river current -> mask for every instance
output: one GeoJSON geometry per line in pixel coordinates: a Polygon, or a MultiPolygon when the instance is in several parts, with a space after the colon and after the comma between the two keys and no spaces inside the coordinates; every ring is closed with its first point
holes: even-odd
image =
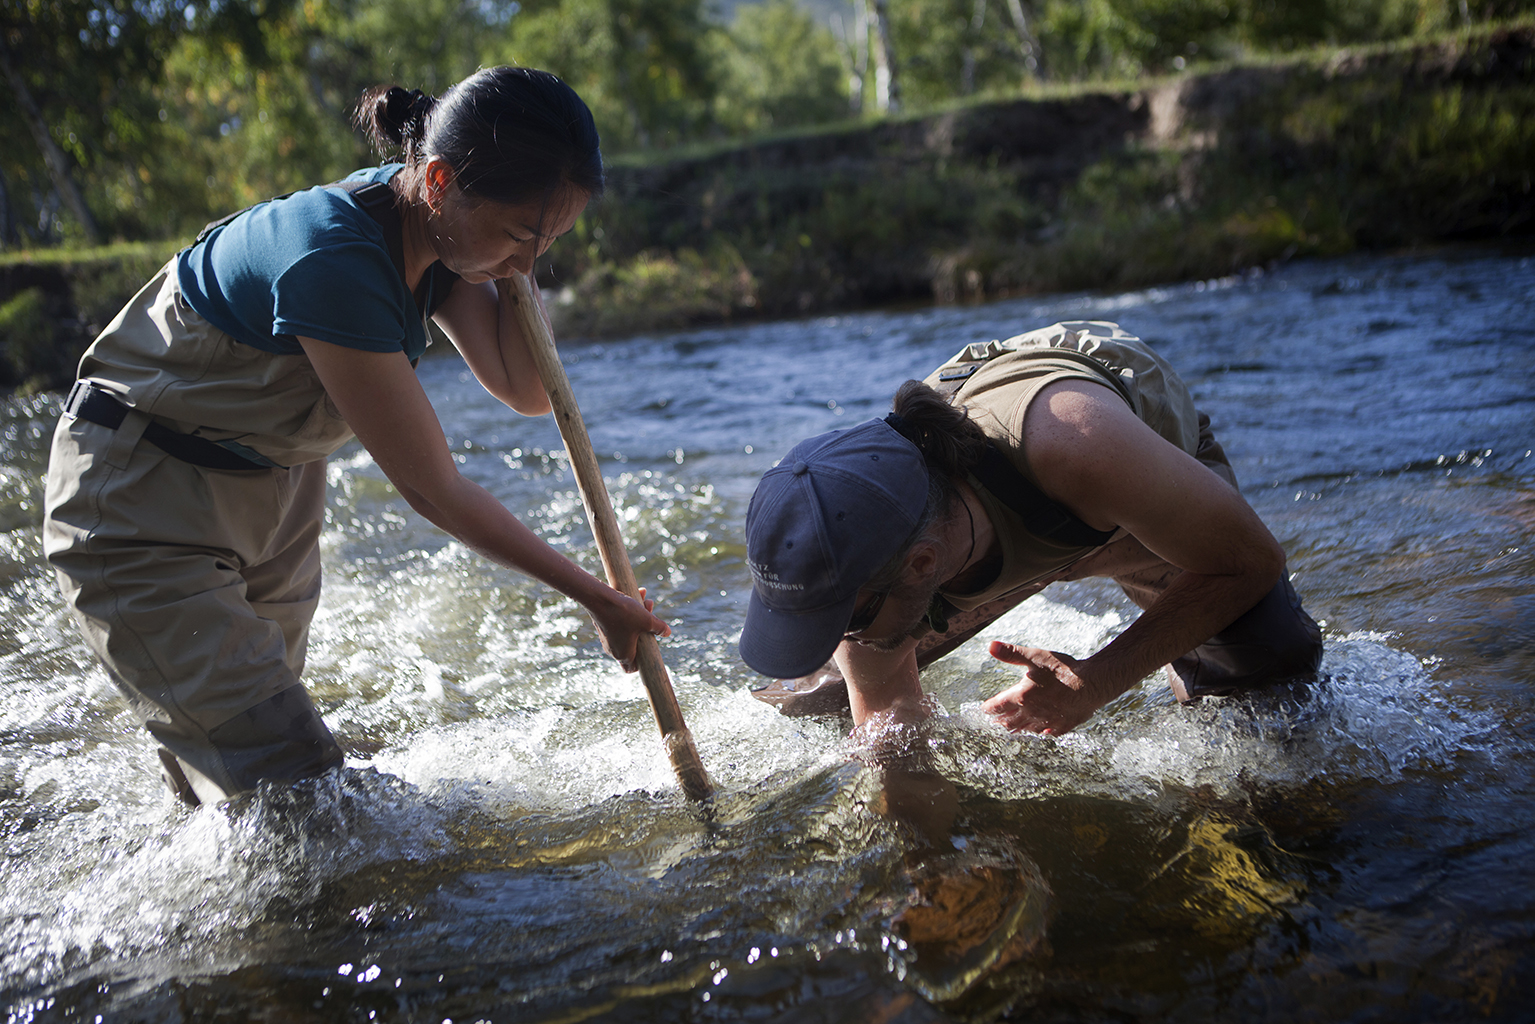
{"type": "MultiPolygon", "coordinates": [[[[602,655],[589,622],[568,599],[481,560],[412,513],[355,443],[332,460],[322,599],[305,679],[349,756],[340,774],[189,812],[169,801],[150,743],[79,639],[40,553],[41,482],[60,395],[13,398],[0,405],[0,987],[10,1021],[574,1022],[579,1021],[1527,1021],[1535,974],[1535,256],[1476,249],[1292,264],[1268,273],[1122,294],[1037,297],[976,306],[876,312],[561,346],[638,572],[675,632],[662,650],[717,797],[706,814],[682,800],[639,684],[602,655]],[[883,414],[898,383],[922,376],[962,346],[1067,319],[1115,320],[1177,366],[1231,457],[1245,493],[1286,549],[1295,583],[1328,643],[1319,684],[1181,708],[1154,676],[1063,739],[1006,735],[978,711],[1016,672],[985,655],[985,639],[1002,637],[1085,656],[1136,614],[1115,588],[1094,582],[1051,587],[924,674],[942,713],[931,727],[898,737],[924,765],[907,782],[946,810],[937,829],[915,827],[837,718],[786,718],[750,696],[757,679],[734,653],[748,591],[741,521],[758,476],[800,438],[883,414]]],[[[434,354],[419,369],[461,467],[559,548],[597,572],[595,549],[554,424],[513,415],[487,397],[452,354],[434,354]]]]}

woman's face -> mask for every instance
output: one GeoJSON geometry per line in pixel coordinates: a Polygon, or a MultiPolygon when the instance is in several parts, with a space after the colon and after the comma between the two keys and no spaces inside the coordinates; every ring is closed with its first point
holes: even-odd
{"type": "Polygon", "coordinates": [[[517,205],[485,201],[466,194],[451,180],[435,189],[429,188],[428,234],[431,246],[444,265],[472,284],[507,277],[513,273],[530,274],[536,258],[544,253],[558,236],[569,232],[588,203],[589,195],[573,187],[562,188],[545,198],[517,205]]]}

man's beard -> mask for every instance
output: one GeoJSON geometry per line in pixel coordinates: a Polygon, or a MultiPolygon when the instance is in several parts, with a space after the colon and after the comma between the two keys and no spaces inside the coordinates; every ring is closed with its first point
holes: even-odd
{"type": "Polygon", "coordinates": [[[926,631],[924,621],[932,601],[939,589],[939,583],[931,578],[908,584],[901,584],[892,588],[891,595],[897,608],[904,613],[902,620],[898,620],[898,627],[888,638],[862,641],[869,647],[884,652],[892,652],[898,650],[910,641],[919,637],[926,631]]]}

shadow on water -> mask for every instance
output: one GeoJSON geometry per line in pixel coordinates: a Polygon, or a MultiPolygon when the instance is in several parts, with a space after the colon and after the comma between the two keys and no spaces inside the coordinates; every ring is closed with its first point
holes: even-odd
{"type": "MultiPolygon", "coordinates": [[[[1475,252],[1297,265],[1273,275],[1107,297],[1069,296],[974,307],[869,314],[568,348],[567,358],[638,567],[677,632],[665,655],[718,798],[705,814],[681,800],[638,685],[603,659],[590,626],[564,598],[484,563],[413,516],[357,448],[332,461],[324,602],[313,631],[307,680],[350,755],[345,770],[294,788],[266,788],[223,807],[178,810],[164,798],[147,741],[76,637],[38,550],[40,483],[57,398],[13,399],[0,410],[0,679],[0,982],[12,1021],[576,1022],[1387,1021],[1521,1020],[1535,979],[1531,679],[1535,677],[1535,403],[1530,260],[1475,252]],[[1085,655],[1122,630],[1136,612],[1115,589],[1092,581],[1057,587],[1022,606],[924,675],[940,714],[927,728],[850,736],[839,719],[787,719],[753,699],[733,646],[749,584],[738,528],[757,476],[798,438],[880,413],[894,387],[967,343],[1080,316],[1116,319],[1166,351],[1214,419],[1250,498],[1286,548],[1296,583],[1329,640],[1319,684],[1181,708],[1153,678],[1062,739],[1006,735],[978,709],[1013,676],[984,653],[993,636],[1085,655]]],[[[596,561],[559,441],[549,424],[503,416],[451,359],[421,365],[462,468],[583,565],[596,561]]]]}

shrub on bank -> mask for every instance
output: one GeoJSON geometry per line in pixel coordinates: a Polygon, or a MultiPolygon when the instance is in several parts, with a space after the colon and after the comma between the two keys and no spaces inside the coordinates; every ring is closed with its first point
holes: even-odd
{"type": "Polygon", "coordinates": [[[721,242],[707,256],[685,247],[675,255],[659,250],[648,250],[624,264],[600,263],[589,267],[575,285],[559,289],[548,304],[552,326],[559,335],[612,336],[676,328],[699,322],[718,322],[754,313],[758,304],[756,280],[734,248],[721,242]]]}
{"type": "MultiPolygon", "coordinates": [[[[610,190],[540,267],[560,334],[612,336],[748,317],[793,315],[904,300],[972,301],[1030,292],[1125,287],[1221,276],[1278,260],[1461,238],[1489,238],[1535,230],[1535,25],[1526,24],[1420,43],[1229,67],[1120,90],[1079,89],[773,139],[612,168],[610,190]]],[[[21,301],[10,313],[18,341],[0,362],[5,385],[30,380],[66,384],[81,349],[172,251],[168,244],[0,259],[0,302],[21,301]],[[39,343],[38,310],[53,324],[55,354],[39,343]]]]}
{"type": "Polygon", "coordinates": [[[44,250],[7,255],[0,259],[0,343],[5,349],[0,363],[0,385],[34,390],[65,387],[73,379],[79,359],[92,339],[178,248],[175,242],[122,244],[85,250],[44,250]],[[36,326],[35,316],[46,320],[46,329],[36,326]]]}
{"type": "Polygon", "coordinates": [[[0,362],[6,382],[28,390],[45,387],[57,376],[62,349],[58,344],[56,324],[46,311],[47,299],[42,289],[34,286],[21,291],[0,306],[0,362]]]}

